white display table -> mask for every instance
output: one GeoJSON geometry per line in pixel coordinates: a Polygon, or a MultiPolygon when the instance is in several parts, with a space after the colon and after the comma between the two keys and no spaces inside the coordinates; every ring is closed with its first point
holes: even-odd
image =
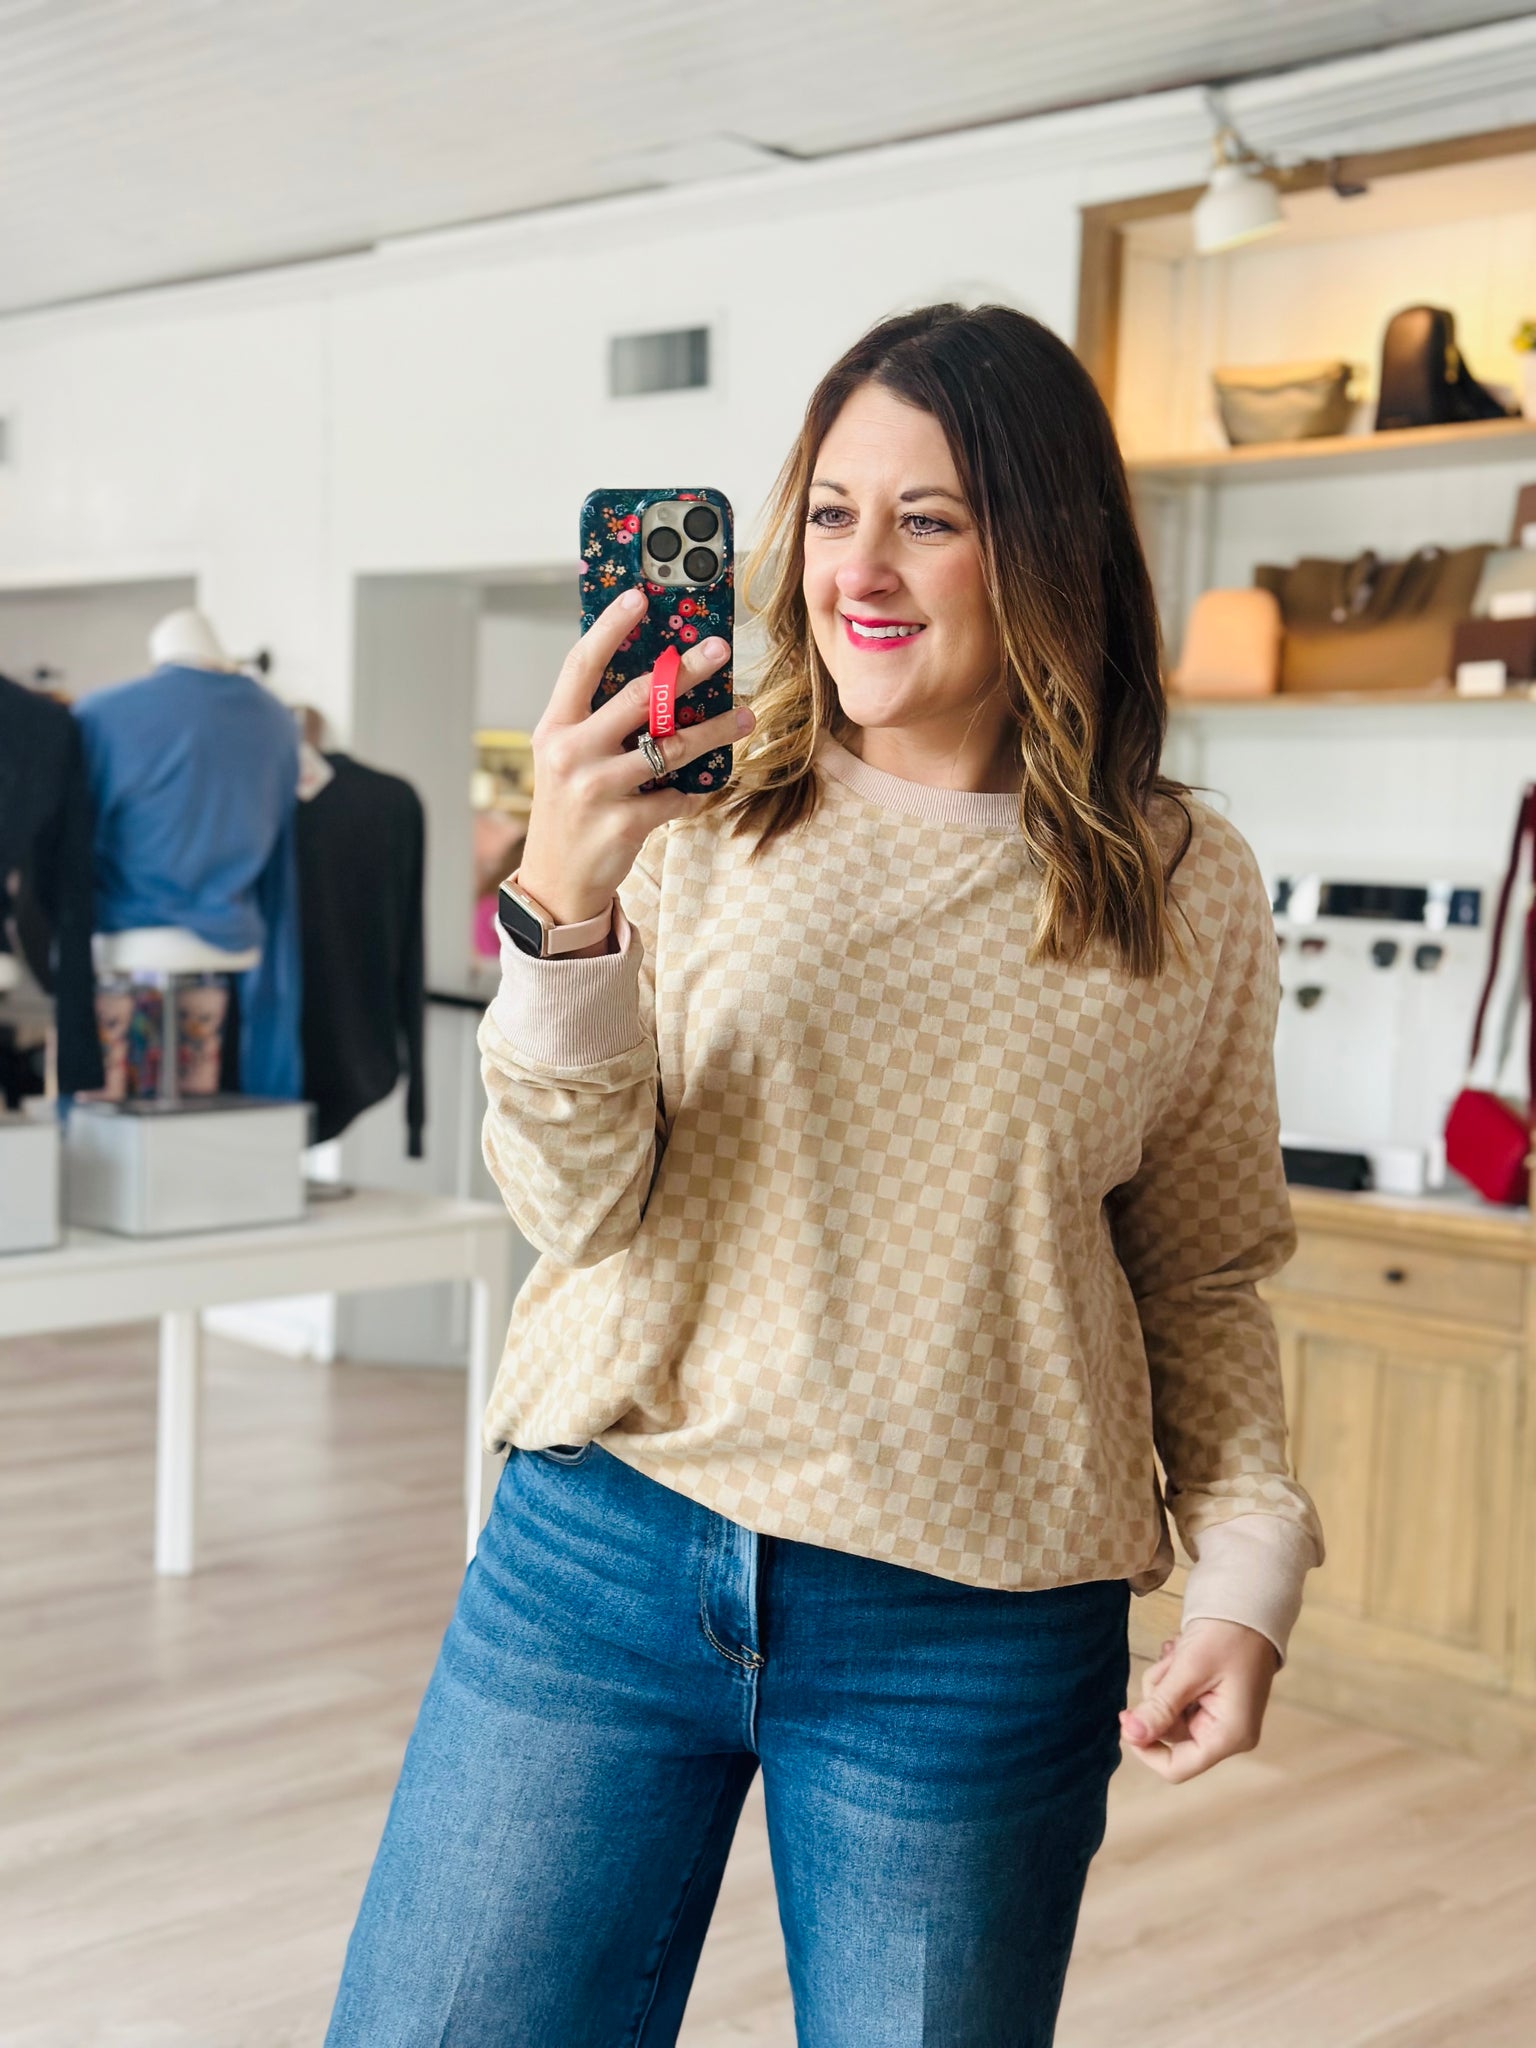
{"type": "Polygon", "coordinates": [[[0,1339],[158,1317],[161,1326],[156,1499],[155,1563],[158,1573],[186,1574],[194,1570],[200,1365],[200,1309],[308,1293],[347,1293],[446,1280],[471,1282],[472,1306],[466,1397],[464,1468],[468,1555],[472,1555],[482,1521],[483,1471],[479,1429],[510,1318],[510,1220],[501,1208],[481,1202],[360,1189],[348,1198],[313,1203],[302,1222],[170,1238],[134,1239],[71,1228],[59,1249],[0,1257],[0,1339]]]}

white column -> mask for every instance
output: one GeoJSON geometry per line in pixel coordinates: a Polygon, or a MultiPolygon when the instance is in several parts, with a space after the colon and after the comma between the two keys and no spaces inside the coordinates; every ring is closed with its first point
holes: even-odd
{"type": "Polygon", "coordinates": [[[197,1311],[173,1311],[161,1316],[160,1339],[155,1555],[157,1573],[188,1576],[194,1569],[200,1369],[200,1329],[197,1311]]]}

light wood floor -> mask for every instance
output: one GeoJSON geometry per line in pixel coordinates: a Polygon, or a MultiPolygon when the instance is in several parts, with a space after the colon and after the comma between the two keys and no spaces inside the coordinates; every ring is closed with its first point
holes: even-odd
{"type": "MultiPolygon", "coordinates": [[[[157,1581],[149,1570],[154,1338],[139,1327],[0,1348],[0,2048],[318,2048],[349,1929],[405,1742],[460,1578],[458,1375],[289,1364],[216,1340],[210,1346],[203,1571],[188,1582],[157,1581]]],[[[1090,1877],[1057,2048],[1532,2048],[1536,2032],[1536,1772],[1489,1770],[1287,1707],[1274,1702],[1261,1748],[1182,1788],[1168,1787],[1128,1757],[1113,1780],[1109,1836],[1090,1877]]],[[[686,2048],[794,2048],[759,1795],[749,1801],[683,2033],[686,2048]]]]}

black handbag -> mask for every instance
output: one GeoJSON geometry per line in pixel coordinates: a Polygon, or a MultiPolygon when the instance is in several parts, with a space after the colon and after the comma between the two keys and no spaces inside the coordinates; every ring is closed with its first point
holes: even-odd
{"type": "Polygon", "coordinates": [[[1384,335],[1375,430],[1386,431],[1509,416],[1504,405],[1468,371],[1457,346],[1454,315],[1447,309],[1416,305],[1402,310],[1390,318],[1384,335]]]}

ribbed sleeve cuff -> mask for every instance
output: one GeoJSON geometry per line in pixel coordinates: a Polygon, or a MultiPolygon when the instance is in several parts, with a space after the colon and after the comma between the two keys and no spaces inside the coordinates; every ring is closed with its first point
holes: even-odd
{"type": "Polygon", "coordinates": [[[1311,1536],[1296,1523],[1278,1515],[1255,1513],[1236,1516],[1202,1530],[1198,1537],[1199,1558],[1190,1564],[1182,1605],[1181,1625],[1201,1618],[1220,1619],[1247,1625],[1265,1635],[1275,1647],[1284,1667],[1290,1634],[1300,1610],[1305,1574],[1319,1562],[1311,1536]]]}
{"type": "Polygon", "coordinates": [[[491,1006],[492,1019],[508,1043],[524,1058],[557,1067],[586,1067],[635,1049],[645,1036],[639,1005],[639,977],[643,948],[615,895],[614,928],[620,951],[603,955],[542,959],[523,953],[500,927],[501,983],[491,1006]]]}

